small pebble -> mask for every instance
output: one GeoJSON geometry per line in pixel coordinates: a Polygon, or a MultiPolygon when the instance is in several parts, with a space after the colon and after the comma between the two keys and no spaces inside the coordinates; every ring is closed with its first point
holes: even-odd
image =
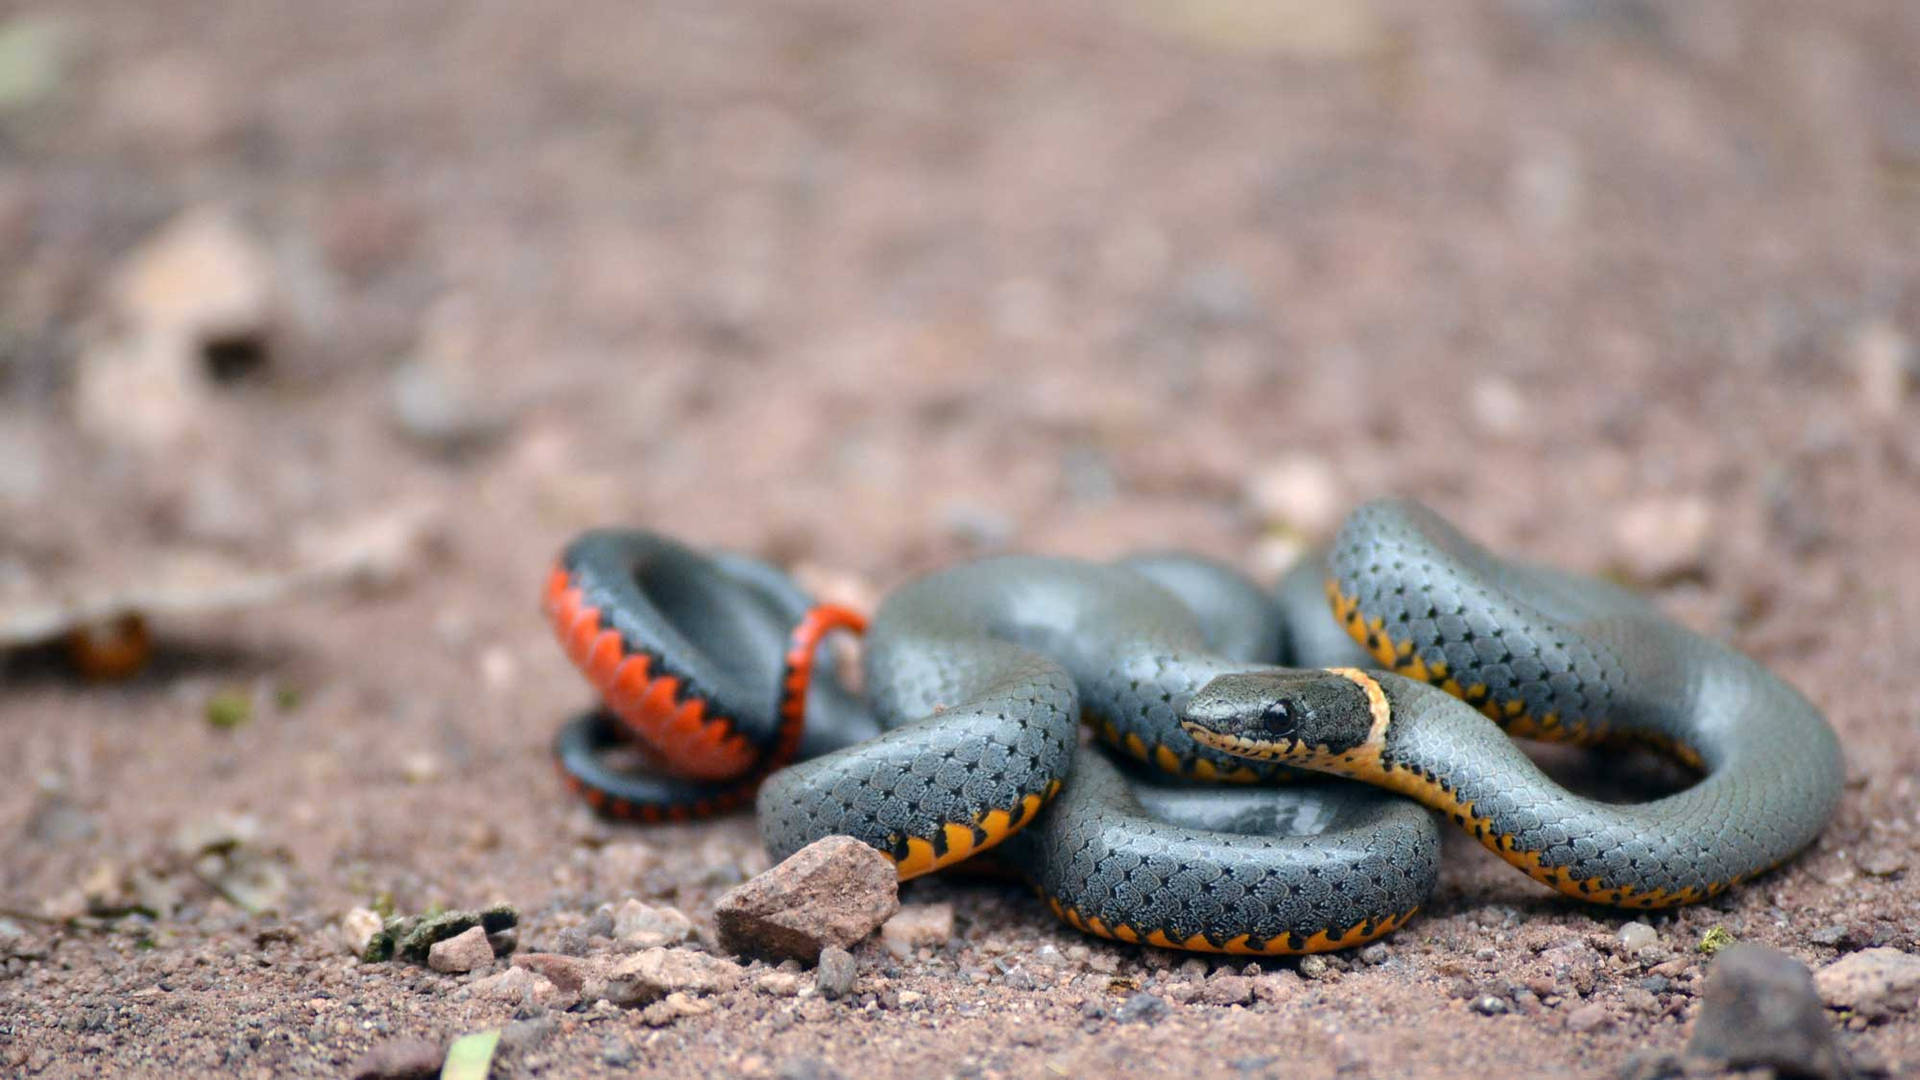
{"type": "Polygon", "coordinates": [[[1133,994],[1114,1011],[1114,1019],[1123,1023],[1154,1021],[1164,1018],[1170,1011],[1167,1002],[1159,996],[1144,992],[1138,992],[1133,994]]]}
{"type": "Polygon", "coordinates": [[[1298,966],[1299,974],[1307,978],[1317,980],[1329,977],[1333,973],[1330,964],[1324,957],[1317,954],[1309,954],[1301,958],[1298,966]]]}
{"type": "Polygon", "coordinates": [[[1658,935],[1654,928],[1647,924],[1637,921],[1629,921],[1621,926],[1616,935],[1620,944],[1628,954],[1637,955],[1657,945],[1659,941],[1658,935]]]}
{"type": "Polygon", "coordinates": [[[857,973],[857,965],[851,953],[841,947],[829,945],[821,949],[815,976],[815,988],[828,999],[836,999],[851,992],[857,973]]]}
{"type": "Polygon", "coordinates": [[[755,985],[760,992],[779,997],[793,997],[799,992],[800,982],[799,976],[791,972],[775,970],[764,974],[757,979],[755,985]]]}
{"type": "Polygon", "coordinates": [[[1378,966],[1386,964],[1392,956],[1386,944],[1377,942],[1367,945],[1359,951],[1359,958],[1362,963],[1372,966],[1378,966]]]}
{"type": "Polygon", "coordinates": [[[1505,999],[1492,995],[1481,995],[1472,1001],[1471,1006],[1474,1011],[1482,1015],[1489,1016],[1501,1015],[1510,1011],[1509,1003],[1505,999]]]}

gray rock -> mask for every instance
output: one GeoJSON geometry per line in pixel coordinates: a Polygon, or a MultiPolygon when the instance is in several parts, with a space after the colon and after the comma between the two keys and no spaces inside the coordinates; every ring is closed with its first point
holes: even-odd
{"type": "Polygon", "coordinates": [[[493,950],[483,927],[473,926],[455,936],[436,942],[429,947],[427,962],[432,970],[449,973],[465,973],[490,966],[494,958],[493,950]]]}
{"type": "Polygon", "coordinates": [[[849,947],[867,936],[898,910],[898,879],[893,864],[876,850],[851,837],[833,836],[811,843],[776,866],[721,895],[714,914],[722,947],[736,953],[795,959],[814,963],[825,946],[849,947]]]}
{"type": "Polygon", "coordinates": [[[1821,1000],[1830,1008],[1847,1010],[1870,1021],[1920,1008],[1920,957],[1887,947],[1877,947],[1852,954],[1823,967],[1814,977],[1814,983],[1821,1000]]]}
{"type": "Polygon", "coordinates": [[[1123,1023],[1156,1021],[1165,1017],[1171,1011],[1165,1000],[1151,993],[1137,992],[1132,995],[1116,1009],[1113,1015],[1116,1020],[1123,1023]]]}
{"type": "Polygon", "coordinates": [[[621,959],[608,969],[604,978],[589,985],[585,994],[604,999],[618,1005],[648,1005],[673,993],[702,994],[729,991],[739,984],[744,973],[740,966],[728,960],[687,949],[654,948],[621,959]]]}
{"type": "Polygon", "coordinates": [[[1709,971],[1697,1019],[1687,1048],[1689,1055],[1736,1068],[1767,1067],[1784,1074],[1837,1079],[1850,1074],[1805,964],[1777,950],[1743,944],[1727,947],[1716,956],[1709,971]]]}
{"type": "Polygon", "coordinates": [[[852,955],[846,949],[830,945],[821,949],[815,976],[815,987],[824,996],[830,999],[836,999],[851,992],[857,973],[857,965],[852,955]]]}

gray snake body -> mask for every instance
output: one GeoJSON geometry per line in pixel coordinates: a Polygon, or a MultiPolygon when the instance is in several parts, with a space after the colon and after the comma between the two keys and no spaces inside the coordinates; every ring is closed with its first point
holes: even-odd
{"type": "MultiPolygon", "coordinates": [[[[885,599],[866,638],[864,705],[820,678],[806,708],[830,735],[808,734],[805,760],[770,773],[756,798],[763,836],[776,858],[825,835],[854,835],[888,855],[908,878],[998,846],[1070,924],[1105,936],[1185,949],[1262,953],[1317,951],[1360,943],[1399,926],[1425,898],[1437,874],[1438,835],[1432,816],[1397,791],[1441,811],[1537,878],[1582,898],[1641,907],[1696,900],[1779,862],[1810,841],[1832,813],[1839,788],[1838,744],[1821,716],[1763,668],[1664,619],[1628,593],[1594,581],[1494,560],[1421,507],[1386,501],[1355,512],[1324,565],[1292,576],[1274,599],[1212,564],[1173,556],[1116,567],[1019,556],[971,564],[914,581],[885,599]],[[1706,778],[1680,794],[1638,807],[1598,803],[1566,793],[1537,769],[1486,716],[1521,734],[1594,742],[1628,737],[1654,743],[1703,768],[1706,778]],[[1273,663],[1347,664],[1328,627],[1340,624],[1395,674],[1282,668],[1273,663]],[[1116,752],[1191,780],[1241,781],[1229,789],[1151,778],[1078,745],[1082,719],[1116,752]],[[1254,784],[1297,774],[1289,766],[1338,773],[1375,784],[1254,784]],[[1315,594],[1325,578],[1337,623],[1315,594]]],[[[625,789],[602,768],[586,783],[624,804],[672,793],[639,776],[625,789]]],[[[549,592],[605,572],[603,546],[561,567],[549,592]]],[[[591,766],[585,720],[562,733],[563,770],[591,766]]],[[[592,653],[577,604],[567,608],[573,653],[592,653]]],[[[796,601],[785,596],[766,620],[791,622],[796,601]]]]}

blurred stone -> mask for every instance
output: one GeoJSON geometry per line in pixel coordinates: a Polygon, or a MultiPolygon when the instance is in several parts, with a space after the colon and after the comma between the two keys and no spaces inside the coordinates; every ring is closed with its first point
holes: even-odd
{"type": "Polygon", "coordinates": [[[1499,438],[1512,438],[1523,433],[1528,425],[1528,407],[1525,399],[1512,380],[1496,376],[1484,376],[1474,381],[1469,394],[1469,411],[1478,428],[1490,435],[1499,438]]]}
{"type": "Polygon", "coordinates": [[[1636,920],[1624,923],[1617,932],[1617,938],[1624,950],[1631,955],[1637,955],[1659,944],[1658,932],[1649,925],[1636,920]]]}
{"type": "Polygon", "coordinates": [[[1358,0],[1339,3],[1321,3],[1314,0],[1150,0],[1137,6],[1144,20],[1163,33],[1223,52],[1284,55],[1304,59],[1332,60],[1349,59],[1382,50],[1386,29],[1372,4],[1358,0]]]}
{"type": "Polygon", "coordinates": [[[774,970],[763,975],[755,982],[755,987],[760,992],[779,997],[791,997],[797,995],[799,988],[799,976],[793,972],[774,970]]]}
{"type": "Polygon", "coordinates": [[[1245,499],[1263,522],[1286,526],[1312,537],[1328,536],[1338,524],[1348,502],[1335,470],[1325,459],[1307,454],[1294,454],[1274,460],[1258,468],[1246,484],[1245,499]]]}
{"type": "Polygon", "coordinates": [[[337,928],[339,939],[349,952],[356,956],[363,955],[370,941],[382,929],[383,921],[380,915],[368,908],[356,907],[341,917],[337,928]]]}
{"type": "Polygon", "coordinates": [[[1578,1034],[1606,1030],[1613,1025],[1613,1019],[1606,1006],[1597,1002],[1592,1002],[1570,1010],[1565,1016],[1565,1025],[1569,1031],[1578,1034]]]}
{"type": "Polygon", "coordinates": [[[530,1005],[553,1007],[561,1003],[565,997],[556,985],[538,973],[519,966],[513,966],[475,982],[471,988],[474,996],[515,1005],[530,1005]]]}
{"type": "Polygon", "coordinates": [[[241,123],[237,100],[221,79],[221,70],[209,56],[188,51],[175,51],[147,57],[111,70],[101,93],[106,126],[126,139],[163,152],[190,153],[205,150],[236,135],[241,123]]]}
{"type": "Polygon", "coordinates": [[[405,435],[441,453],[456,454],[477,449],[493,441],[508,428],[509,418],[496,403],[490,402],[475,368],[484,335],[475,303],[465,296],[452,296],[434,305],[423,323],[412,357],[394,371],[390,385],[390,402],[396,423],[405,435]]]}
{"type": "Polygon", "coordinates": [[[1717,954],[1709,971],[1699,1011],[1687,1048],[1688,1055],[1736,1068],[1769,1068],[1785,1074],[1836,1079],[1851,1075],[1806,966],[1778,950],[1750,945],[1734,945],[1717,954]]]}
{"type": "Polygon", "coordinates": [[[1854,371],[1861,402],[1870,415],[1881,418],[1898,417],[1909,396],[1915,375],[1916,353],[1911,339],[1890,321],[1876,320],[1855,328],[1846,348],[1854,371]]]}
{"type": "Polygon", "coordinates": [[[24,830],[28,838],[38,843],[53,845],[69,845],[90,839],[98,833],[98,827],[93,816],[64,793],[55,791],[44,794],[35,801],[25,823],[24,830]]]}
{"type": "Polygon", "coordinates": [[[905,905],[881,926],[881,938],[893,956],[904,958],[920,947],[941,947],[951,939],[954,926],[954,912],[951,903],[943,903],[905,905]]]}
{"type": "Polygon", "coordinates": [[[165,449],[181,443],[204,420],[209,380],[243,374],[265,360],[273,327],[275,294],[272,260],[229,211],[217,206],[203,206],[183,212],[123,259],[110,278],[105,316],[81,352],[75,375],[75,420],[86,434],[103,442],[148,450],[165,449]]]}
{"type": "Polygon", "coordinates": [[[1709,502],[1698,496],[1668,496],[1642,499],[1625,507],[1615,519],[1614,534],[1622,571],[1635,583],[1643,585],[1660,585],[1700,574],[1705,568],[1715,518],[1709,502]]]}
{"type": "Polygon", "coordinates": [[[1852,954],[1823,967],[1814,977],[1814,984],[1822,1001],[1829,1007],[1849,1011],[1870,1021],[1920,1008],[1920,957],[1889,947],[1875,947],[1852,954]]]}
{"type": "Polygon", "coordinates": [[[378,1044],[357,1059],[348,1071],[354,1080],[426,1080],[440,1073],[445,1054],[443,1043],[418,1038],[392,1039],[378,1044]]]}
{"type": "Polygon", "coordinates": [[[96,341],[83,345],[76,362],[73,398],[75,424],[83,433],[101,442],[156,452],[171,449],[184,442],[202,419],[208,397],[196,356],[184,340],[159,334],[142,334],[130,338],[96,341]]]}
{"type": "Polygon", "coordinates": [[[684,942],[692,938],[694,928],[691,919],[674,907],[649,905],[636,899],[629,898],[613,909],[613,936],[630,947],[651,948],[684,942]]]}
{"type": "Polygon", "coordinates": [[[37,13],[15,15],[0,23],[0,111],[23,111],[54,97],[61,89],[65,81],[73,50],[72,29],[65,19],[37,13]]]}
{"type": "Polygon", "coordinates": [[[1585,184],[1580,159],[1573,145],[1559,137],[1535,138],[1515,163],[1509,175],[1509,204],[1512,215],[1520,224],[1537,232],[1550,232],[1566,225],[1578,215],[1584,198],[1585,184]]]}
{"type": "Polygon", "coordinates": [[[564,994],[577,995],[598,973],[597,966],[593,961],[554,953],[522,953],[512,958],[513,966],[527,969],[543,977],[564,994]]]}
{"type": "Polygon", "coordinates": [[[684,1017],[703,1015],[712,1011],[715,1006],[713,1002],[696,998],[684,992],[672,992],[660,1000],[646,1006],[641,1013],[642,1022],[654,1027],[662,1027],[684,1017]]]}

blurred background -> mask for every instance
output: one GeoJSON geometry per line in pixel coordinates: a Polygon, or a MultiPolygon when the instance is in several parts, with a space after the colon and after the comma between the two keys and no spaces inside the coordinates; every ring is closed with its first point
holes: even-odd
{"type": "MultiPolygon", "coordinates": [[[[325,915],[382,888],[412,903],[583,888],[541,846],[569,812],[543,747],[583,691],[541,626],[535,599],[548,560],[581,527],[627,523],[768,555],[827,593],[866,603],[911,573],[1005,548],[1104,556],[1142,547],[1194,547],[1271,578],[1363,497],[1415,494],[1496,547],[1653,587],[1682,619],[1760,655],[1829,708],[1864,768],[1854,826],[1907,798],[1920,755],[1911,649],[1920,620],[1920,411],[1914,390],[1920,295],[1920,5],[1882,2],[1234,0],[887,5],[823,0],[517,3],[82,0],[0,5],[0,761],[25,783],[0,785],[1,896],[11,908],[78,912],[103,901],[210,807],[245,818],[285,866],[278,909],[325,915]],[[57,643],[77,625],[108,635],[75,656],[104,675],[137,613],[157,651],[132,681],[83,682],[57,643]]],[[[729,825],[723,855],[752,862],[750,833],[729,825]]]]}

